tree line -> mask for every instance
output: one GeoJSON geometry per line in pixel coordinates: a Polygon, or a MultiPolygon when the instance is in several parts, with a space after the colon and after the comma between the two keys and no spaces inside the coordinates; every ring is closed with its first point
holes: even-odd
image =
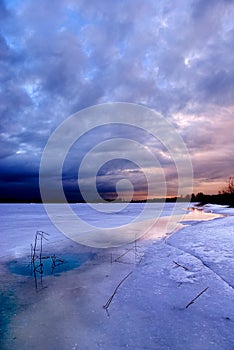
{"type": "Polygon", "coordinates": [[[191,198],[191,202],[198,202],[202,204],[206,204],[210,203],[213,204],[228,205],[232,207],[234,207],[234,177],[230,177],[227,182],[226,186],[223,190],[218,192],[218,194],[211,195],[207,195],[201,192],[197,193],[196,195],[192,194],[191,198]]]}

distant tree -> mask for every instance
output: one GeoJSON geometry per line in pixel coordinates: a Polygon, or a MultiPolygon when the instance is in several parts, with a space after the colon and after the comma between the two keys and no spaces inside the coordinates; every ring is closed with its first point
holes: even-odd
{"type": "Polygon", "coordinates": [[[234,177],[229,177],[228,181],[227,179],[227,184],[223,191],[223,193],[225,193],[229,194],[234,195],[234,177]]]}
{"type": "Polygon", "coordinates": [[[191,198],[191,202],[196,202],[196,197],[194,193],[192,193],[191,198]]]}
{"type": "Polygon", "coordinates": [[[196,201],[201,202],[205,201],[204,200],[204,194],[202,192],[198,192],[200,193],[197,193],[196,197],[196,201]]]}

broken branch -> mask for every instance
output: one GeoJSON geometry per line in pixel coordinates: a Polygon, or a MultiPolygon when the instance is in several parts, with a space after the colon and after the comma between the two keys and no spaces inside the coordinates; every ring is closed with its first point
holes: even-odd
{"type": "Polygon", "coordinates": [[[194,298],[186,305],[186,309],[187,308],[192,304],[193,304],[195,300],[199,298],[204,292],[208,290],[209,287],[207,287],[203,290],[194,298]]]}
{"type": "Polygon", "coordinates": [[[132,270],[129,274],[122,279],[115,289],[113,293],[106,303],[103,307],[103,308],[107,310],[105,311],[108,311],[108,309],[114,297],[122,283],[132,274],[132,270]]]}
{"type": "Polygon", "coordinates": [[[188,271],[188,268],[180,264],[175,261],[172,262],[178,266],[176,267],[181,267],[185,270],[188,271]]]}

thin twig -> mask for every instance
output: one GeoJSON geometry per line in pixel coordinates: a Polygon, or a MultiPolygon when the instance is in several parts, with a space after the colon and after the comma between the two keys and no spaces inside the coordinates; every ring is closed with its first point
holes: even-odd
{"type": "Polygon", "coordinates": [[[129,274],[122,279],[115,289],[113,293],[106,303],[103,307],[104,309],[108,310],[109,307],[114,297],[122,283],[134,272],[132,270],[129,274]]]}
{"type": "Polygon", "coordinates": [[[31,270],[31,274],[32,276],[33,268],[33,246],[31,243],[30,248],[31,248],[30,253],[30,260],[31,270]]]}
{"type": "Polygon", "coordinates": [[[39,258],[40,264],[42,267],[42,243],[43,237],[41,234],[40,245],[40,257],[39,258]]]}
{"type": "Polygon", "coordinates": [[[37,278],[36,269],[34,268],[33,272],[34,276],[35,287],[36,291],[38,287],[37,282],[37,278]]]}
{"type": "Polygon", "coordinates": [[[49,236],[50,234],[46,232],[42,231],[37,231],[37,234],[41,235],[43,238],[43,239],[47,240],[49,239],[45,237],[45,235],[49,236]]]}
{"type": "Polygon", "coordinates": [[[128,251],[126,251],[119,256],[115,259],[114,258],[114,262],[118,262],[121,257],[125,256],[128,252],[132,250],[132,248],[128,249],[126,250],[128,251]]]}
{"type": "Polygon", "coordinates": [[[187,308],[192,304],[193,304],[195,300],[199,298],[204,292],[208,290],[209,287],[207,287],[203,290],[194,298],[186,305],[186,309],[187,308]]]}
{"type": "Polygon", "coordinates": [[[32,260],[33,265],[35,262],[36,252],[37,238],[37,232],[35,236],[33,251],[32,260]]]}
{"type": "Polygon", "coordinates": [[[42,253],[43,247],[43,239],[48,240],[44,235],[49,236],[49,234],[43,231],[37,231],[35,237],[34,241],[34,245],[31,244],[31,274],[33,269],[34,278],[35,282],[35,286],[36,290],[38,288],[37,277],[37,273],[41,274],[40,275],[41,286],[43,289],[42,277],[43,279],[43,264],[42,259],[44,259],[48,257],[43,257],[42,253]],[[39,238],[40,240],[39,257],[37,254],[37,245],[39,238]],[[38,258],[39,260],[39,265],[36,264],[37,260],[38,258]]]}
{"type": "Polygon", "coordinates": [[[181,267],[185,270],[187,271],[190,270],[186,267],[180,264],[175,261],[172,262],[178,266],[176,267],[181,267]]]}

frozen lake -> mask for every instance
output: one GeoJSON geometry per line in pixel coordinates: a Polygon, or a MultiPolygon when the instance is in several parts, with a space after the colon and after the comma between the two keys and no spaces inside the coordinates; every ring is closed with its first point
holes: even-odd
{"type": "MultiPolygon", "coordinates": [[[[204,211],[186,210],[188,204],[179,203],[173,213],[174,203],[167,203],[161,212],[157,203],[151,203],[145,217],[146,223],[156,215],[160,217],[147,234],[137,241],[115,248],[101,249],[83,246],[71,240],[61,233],[50,221],[42,205],[36,204],[12,204],[0,206],[1,224],[0,280],[1,284],[0,348],[6,350],[25,350],[29,349],[62,350],[119,350],[123,349],[152,350],[234,350],[234,285],[233,281],[234,261],[234,210],[217,206],[207,206],[204,211]],[[43,256],[49,256],[43,262],[43,274],[37,271],[36,281],[30,265],[30,244],[34,242],[36,230],[49,233],[48,240],[43,241],[43,256]],[[127,276],[112,299],[107,312],[103,308],[119,284],[127,276]],[[168,223],[170,227],[176,227],[177,231],[172,235],[168,235],[168,223]],[[201,291],[205,291],[187,309],[186,307],[201,291]],[[182,216],[185,220],[184,225],[174,223],[182,216]],[[229,216],[217,218],[213,213],[218,213],[229,216]],[[51,265],[55,260],[55,266],[51,265]]],[[[130,222],[138,215],[143,205],[132,203],[120,213],[118,206],[108,204],[106,213],[98,213],[80,204],[72,205],[73,210],[95,227],[113,227],[130,222]]],[[[136,223],[143,228],[144,221],[136,223]]]]}
{"type": "MultiPolygon", "coordinates": [[[[16,257],[20,257],[29,251],[31,242],[32,244],[37,231],[44,231],[50,234],[49,239],[49,244],[56,243],[58,246],[60,241],[64,243],[67,239],[53,224],[50,220],[42,204],[0,204],[0,212],[1,230],[0,234],[1,244],[0,258],[9,256],[16,257]]],[[[112,204],[96,204],[93,209],[86,204],[71,204],[71,208],[80,219],[88,223],[93,230],[100,228],[112,228],[127,224],[132,222],[132,220],[137,219],[139,215],[144,208],[144,203],[132,203],[128,205],[112,204]]],[[[187,213],[186,209],[189,203],[167,203],[163,204],[153,203],[148,205],[147,209],[144,214],[144,220],[148,220],[157,217],[163,217],[172,215],[181,215],[181,219],[187,213]]],[[[51,205],[56,213],[61,213],[61,218],[68,228],[71,223],[70,217],[63,213],[63,204],[51,205]]],[[[83,236],[86,233],[82,232],[83,236]]]]}

